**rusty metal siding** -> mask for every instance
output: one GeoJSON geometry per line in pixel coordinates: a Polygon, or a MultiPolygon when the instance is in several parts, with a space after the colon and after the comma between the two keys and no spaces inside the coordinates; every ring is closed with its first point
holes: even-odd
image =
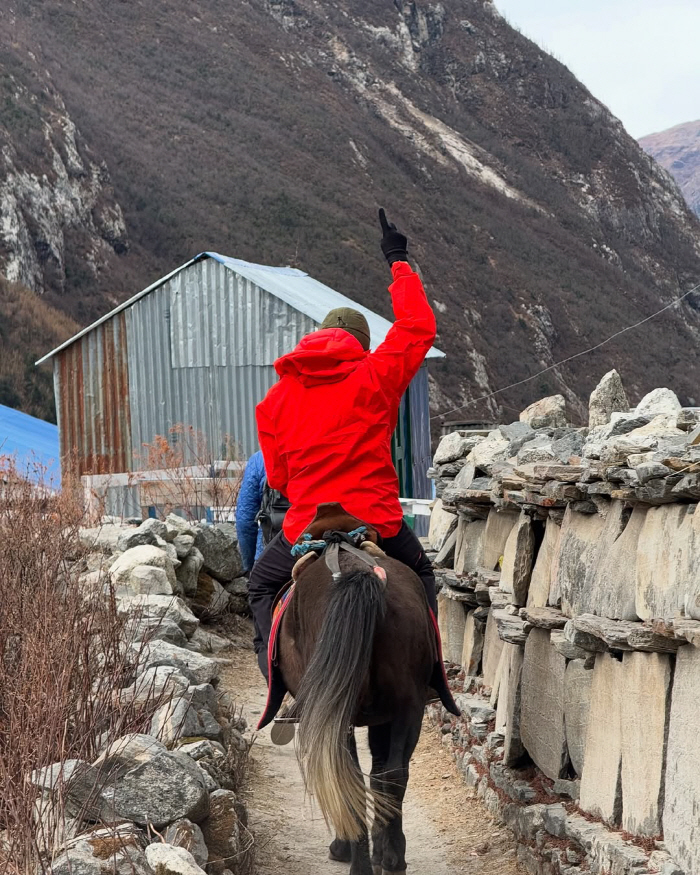
{"type": "Polygon", "coordinates": [[[131,435],[128,390],[128,362],[124,313],[119,313],[111,320],[98,326],[91,332],[57,354],[54,364],[54,382],[57,401],[57,416],[59,424],[62,466],[64,473],[87,474],[119,473],[131,469],[131,435]]]}
{"type": "Polygon", "coordinates": [[[125,310],[129,358],[133,467],[146,468],[147,445],[158,435],[167,437],[176,425],[192,426],[201,433],[212,456],[220,456],[228,438],[236,443],[247,457],[258,448],[254,408],[277,378],[272,366],[275,359],[292,349],[303,335],[317,329],[314,321],[211,258],[192,264],[125,310]]]}

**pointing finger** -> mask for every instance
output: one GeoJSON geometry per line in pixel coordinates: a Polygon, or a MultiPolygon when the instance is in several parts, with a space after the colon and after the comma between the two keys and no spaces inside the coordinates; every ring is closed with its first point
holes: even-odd
{"type": "Polygon", "coordinates": [[[388,232],[391,228],[387,220],[386,215],[384,208],[379,209],[379,218],[383,234],[384,233],[388,232]]]}

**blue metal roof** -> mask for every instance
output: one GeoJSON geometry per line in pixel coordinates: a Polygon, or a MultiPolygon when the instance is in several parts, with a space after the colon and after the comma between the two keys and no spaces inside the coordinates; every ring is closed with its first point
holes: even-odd
{"type": "Polygon", "coordinates": [[[19,473],[34,482],[56,489],[60,488],[61,480],[59,445],[59,435],[57,426],[11,408],[0,405],[0,456],[12,457],[19,473]]]}
{"type": "MultiPolygon", "coordinates": [[[[120,305],[40,359],[36,364],[43,363],[97,327],[162,285],[177,274],[201,259],[212,258],[320,324],[330,310],[340,307],[353,307],[364,314],[370,327],[373,348],[383,341],[392,323],[365,307],[311,277],[303,271],[287,267],[273,267],[251,263],[212,252],[204,252],[178,268],[120,305]]],[[[445,354],[433,346],[426,358],[443,358],[445,354]]]]}

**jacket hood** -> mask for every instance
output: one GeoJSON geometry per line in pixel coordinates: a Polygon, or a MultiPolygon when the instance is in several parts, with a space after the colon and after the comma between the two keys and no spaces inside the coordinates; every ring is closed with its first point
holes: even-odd
{"type": "Polygon", "coordinates": [[[305,336],[292,352],[278,359],[275,363],[275,368],[280,377],[291,376],[308,386],[337,382],[349,375],[368,354],[356,338],[343,329],[334,328],[321,330],[305,336]]]}

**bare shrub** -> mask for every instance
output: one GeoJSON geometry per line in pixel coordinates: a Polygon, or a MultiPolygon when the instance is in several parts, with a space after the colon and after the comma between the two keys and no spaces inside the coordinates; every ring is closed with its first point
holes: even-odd
{"type": "Polygon", "coordinates": [[[53,495],[20,479],[6,466],[0,484],[0,873],[35,873],[49,863],[51,854],[77,823],[99,821],[98,786],[76,788],[69,780],[70,760],[94,761],[101,748],[125,733],[148,731],[153,709],[163,702],[138,703],[118,694],[132,679],[140,645],[132,646],[133,623],[119,616],[114,595],[106,579],[90,586],[81,578],[83,552],[78,535],[83,510],[73,494],[53,495]],[[30,774],[56,763],[52,793],[40,794],[30,774]]]}
{"type": "Polygon", "coordinates": [[[155,506],[164,517],[172,511],[180,510],[190,519],[200,519],[207,508],[233,509],[236,505],[242,477],[242,451],[234,439],[226,435],[217,451],[212,450],[203,434],[191,426],[177,424],[170,429],[168,436],[157,435],[152,442],[144,444],[140,464],[143,469],[159,473],[161,479],[146,481],[139,479],[142,506],[155,506]]]}

